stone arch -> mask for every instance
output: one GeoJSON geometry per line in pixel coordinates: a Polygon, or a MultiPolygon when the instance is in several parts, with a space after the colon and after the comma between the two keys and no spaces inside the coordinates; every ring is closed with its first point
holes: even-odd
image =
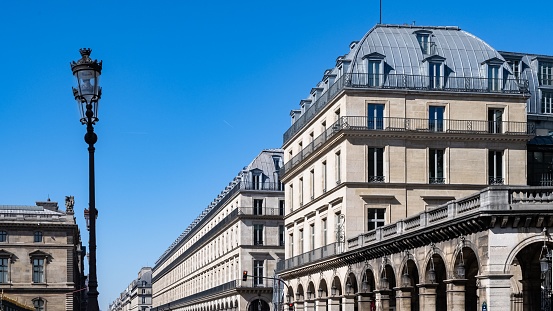
{"type": "Polygon", "coordinates": [[[358,293],[358,286],[357,277],[354,273],[350,271],[343,280],[347,280],[346,281],[344,285],[344,290],[346,293],[347,294],[353,294],[358,293]]]}
{"type": "Polygon", "coordinates": [[[426,263],[424,282],[428,284],[437,284],[436,293],[436,310],[447,310],[447,306],[446,285],[443,281],[447,279],[447,265],[442,255],[440,255],[440,252],[436,251],[438,249],[434,249],[429,252],[426,263]]]}
{"type": "Polygon", "coordinates": [[[287,286],[286,301],[288,303],[292,303],[290,302],[294,301],[294,291],[292,287],[293,286],[287,286]]]}
{"type": "Polygon", "coordinates": [[[269,302],[268,302],[263,298],[265,297],[257,296],[248,303],[247,310],[250,311],[270,311],[270,307],[269,302]]]}
{"type": "Polygon", "coordinates": [[[393,288],[397,287],[396,276],[391,262],[385,260],[381,273],[380,272],[381,283],[380,285],[381,289],[389,289],[389,307],[395,310],[396,304],[396,292],[393,288]],[[385,279],[388,285],[386,286],[382,283],[385,279]]]}
{"type": "Polygon", "coordinates": [[[361,277],[361,291],[366,293],[370,293],[374,292],[375,289],[376,291],[376,284],[374,270],[371,265],[367,265],[363,270],[363,273],[361,277]]]}
{"type": "Polygon", "coordinates": [[[319,280],[319,285],[317,289],[317,291],[321,294],[319,295],[322,299],[322,297],[327,297],[329,296],[328,287],[325,279],[323,278],[321,278],[320,282],[319,280]]]}
{"type": "Polygon", "coordinates": [[[401,268],[398,272],[399,287],[412,287],[411,304],[411,311],[419,311],[420,307],[419,288],[417,285],[421,282],[418,264],[416,260],[412,256],[408,255],[402,260],[401,268]]]}
{"type": "Polygon", "coordinates": [[[316,293],[315,287],[313,281],[309,281],[306,292],[307,296],[303,298],[306,299],[310,299],[310,300],[316,297],[317,291],[316,293]]]}
{"type": "Polygon", "coordinates": [[[471,247],[472,245],[467,245],[466,241],[462,241],[457,245],[450,263],[450,279],[465,279],[465,310],[470,311],[475,311],[479,309],[477,291],[478,289],[476,276],[480,274],[481,268],[480,270],[481,265],[476,251],[471,247]],[[463,265],[464,271],[464,276],[459,274],[458,267],[463,265]]]}
{"type": "MultiPolygon", "coordinates": [[[[543,244],[544,238],[543,233],[541,234],[536,233],[536,235],[535,236],[531,236],[521,241],[513,248],[512,249],[506,257],[504,264],[504,267],[503,272],[507,274],[511,273],[510,268],[511,270],[511,265],[515,260],[516,256],[519,254],[522,249],[531,244],[535,243],[540,242],[543,244]]],[[[547,240],[549,241],[550,239],[548,236],[547,240]]]]}
{"type": "Polygon", "coordinates": [[[331,286],[331,295],[334,296],[341,296],[342,294],[342,287],[340,278],[336,275],[334,275],[332,279],[331,286]]]}
{"type": "Polygon", "coordinates": [[[298,284],[296,292],[296,300],[303,300],[305,296],[304,295],[304,291],[302,283],[298,284]]]}

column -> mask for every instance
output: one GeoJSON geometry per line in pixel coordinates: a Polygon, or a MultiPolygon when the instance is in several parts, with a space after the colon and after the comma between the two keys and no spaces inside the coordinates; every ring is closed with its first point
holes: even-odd
{"type": "Polygon", "coordinates": [[[325,298],[319,298],[315,300],[315,311],[326,311],[327,299],[325,298]]]}
{"type": "Polygon", "coordinates": [[[390,290],[377,290],[373,292],[375,293],[375,298],[376,310],[379,311],[389,311],[389,294],[390,290]]]}
{"type": "Polygon", "coordinates": [[[306,300],[304,303],[304,310],[307,311],[314,311],[315,307],[315,301],[313,300],[306,300]]]}
{"type": "Polygon", "coordinates": [[[303,311],[304,309],[304,302],[303,300],[301,301],[296,301],[294,305],[294,311],[303,311]]]}
{"type": "Polygon", "coordinates": [[[419,292],[420,310],[429,311],[436,311],[436,292],[438,285],[434,283],[428,284],[418,284],[419,292]]]}
{"type": "Polygon", "coordinates": [[[409,287],[397,287],[393,289],[396,290],[396,305],[397,311],[411,311],[411,302],[413,287],[411,286],[407,286],[409,287]]]}
{"type": "Polygon", "coordinates": [[[340,311],[340,297],[330,297],[328,300],[328,311],[340,311]]]}
{"type": "Polygon", "coordinates": [[[358,310],[361,311],[371,311],[371,303],[373,303],[372,294],[373,293],[359,293],[358,296],[358,310]]]}
{"type": "Polygon", "coordinates": [[[355,297],[352,293],[352,295],[347,295],[343,296],[342,301],[342,311],[354,311],[355,307],[354,305],[355,301],[355,297]]]}
{"type": "Polygon", "coordinates": [[[452,279],[448,280],[444,280],[446,287],[447,303],[448,311],[465,311],[465,287],[466,279],[452,279]]]}
{"type": "MultiPolygon", "coordinates": [[[[480,286],[484,293],[480,295],[480,299],[478,308],[480,311],[485,302],[489,309],[492,305],[494,310],[510,310],[510,300],[509,298],[511,293],[510,282],[511,274],[492,274],[490,275],[480,275],[476,278],[480,280],[480,286]]],[[[539,288],[540,284],[535,287],[539,288]]]]}

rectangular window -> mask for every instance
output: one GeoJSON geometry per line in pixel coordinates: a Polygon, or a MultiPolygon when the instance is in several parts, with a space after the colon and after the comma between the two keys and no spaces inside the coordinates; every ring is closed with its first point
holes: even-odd
{"type": "Polygon", "coordinates": [[[294,255],[294,238],[293,234],[289,234],[289,253],[290,257],[293,257],[294,255]]]}
{"type": "Polygon", "coordinates": [[[310,227],[310,244],[311,250],[314,250],[315,248],[315,229],[314,224],[311,224],[310,227]]]}
{"type": "Polygon", "coordinates": [[[312,201],[314,198],[314,188],[315,181],[314,183],[315,177],[314,169],[313,171],[312,169],[310,172],[310,196],[312,201]]]}
{"type": "Polygon", "coordinates": [[[146,297],[142,297],[142,302],[140,303],[145,304],[146,302],[146,297]]]}
{"type": "Polygon", "coordinates": [[[521,63],[520,60],[508,60],[507,62],[510,66],[513,72],[514,77],[518,80],[518,79],[520,76],[521,67],[520,66],[521,63]]]}
{"type": "Polygon", "coordinates": [[[488,89],[491,91],[499,91],[500,89],[500,82],[499,73],[500,67],[496,65],[488,65],[488,89]]]}
{"type": "Polygon", "coordinates": [[[341,153],[339,150],[335,155],[335,171],[336,183],[339,184],[341,183],[341,153]]]}
{"type": "Polygon", "coordinates": [[[543,91],[542,89],[541,105],[541,109],[542,113],[553,114],[553,92],[543,91]]]}
{"type": "Polygon", "coordinates": [[[7,240],[7,232],[5,231],[0,231],[0,242],[6,242],[7,240]]]}
{"type": "Polygon", "coordinates": [[[289,189],[289,201],[290,211],[291,213],[294,209],[293,201],[294,195],[293,186],[294,185],[290,184],[289,189]]]}
{"type": "Polygon", "coordinates": [[[429,88],[441,88],[442,73],[441,72],[441,63],[430,62],[429,65],[429,88]]]}
{"type": "Polygon", "coordinates": [[[417,40],[421,48],[421,52],[426,55],[429,54],[429,49],[430,43],[429,45],[430,37],[429,39],[430,35],[428,34],[417,34],[417,40]]]}
{"type": "Polygon", "coordinates": [[[441,106],[430,106],[429,109],[429,130],[435,132],[443,132],[444,130],[443,124],[444,122],[444,113],[445,107],[441,106]]]}
{"type": "Polygon", "coordinates": [[[376,228],[384,226],[385,222],[385,211],[387,211],[383,208],[369,208],[368,211],[368,231],[376,229],[376,228]]]}
{"type": "Polygon", "coordinates": [[[7,283],[9,282],[8,277],[8,262],[9,258],[0,258],[0,283],[7,283]]]}
{"type": "Polygon", "coordinates": [[[299,244],[299,254],[303,254],[304,250],[304,232],[302,228],[300,231],[299,229],[299,239],[300,237],[299,244]]]}
{"type": "Polygon", "coordinates": [[[254,199],[253,202],[254,215],[263,215],[263,199],[254,199]]]}
{"type": "Polygon", "coordinates": [[[42,242],[43,236],[43,235],[41,231],[37,231],[35,232],[34,233],[34,240],[35,244],[37,242],[42,242]]]}
{"type": "Polygon", "coordinates": [[[255,224],[253,225],[254,229],[254,245],[263,245],[263,225],[261,224],[255,224]]]}
{"type": "Polygon", "coordinates": [[[368,65],[368,86],[380,86],[380,71],[381,61],[379,60],[369,60],[368,65]]]}
{"type": "Polygon", "coordinates": [[[254,260],[254,269],[253,282],[253,286],[263,286],[264,282],[263,281],[264,272],[263,269],[264,261],[262,260],[254,260]]]}
{"type": "Polygon", "coordinates": [[[383,121],[384,123],[384,105],[382,104],[368,104],[368,129],[383,129],[384,126],[383,121]]]}
{"type": "Polygon", "coordinates": [[[383,167],[383,156],[384,148],[375,148],[369,147],[368,154],[368,171],[369,177],[368,175],[369,182],[384,182],[383,167]]]}
{"type": "Polygon", "coordinates": [[[285,201],[283,200],[279,200],[279,214],[280,216],[284,216],[285,212],[285,201]]]}
{"type": "Polygon", "coordinates": [[[284,246],[285,242],[284,241],[284,225],[279,225],[279,246],[284,246]]]}
{"type": "Polygon", "coordinates": [[[34,258],[32,262],[33,262],[33,283],[44,283],[44,259],[42,258],[34,258]]]}
{"type": "Polygon", "coordinates": [[[553,85],[553,62],[540,62],[539,65],[539,75],[540,85],[553,85]]]}
{"type": "Polygon", "coordinates": [[[252,174],[252,190],[260,190],[262,185],[261,186],[262,181],[262,177],[261,174],[252,174]]]}
{"type": "Polygon", "coordinates": [[[444,171],[444,149],[429,149],[429,184],[445,184],[444,171]]]}
{"type": "Polygon", "coordinates": [[[323,162],[322,163],[322,183],[323,193],[325,193],[327,189],[327,162],[325,161],[323,162]]]}
{"type": "Polygon", "coordinates": [[[327,245],[327,219],[325,218],[321,220],[322,230],[322,244],[323,246],[327,245]]]}
{"type": "Polygon", "coordinates": [[[303,178],[300,178],[299,181],[299,205],[302,206],[303,206],[303,193],[304,187],[303,178]]]}
{"type": "Polygon", "coordinates": [[[489,169],[489,185],[499,185],[504,184],[503,169],[503,151],[489,151],[488,167],[489,169]]]}
{"type": "Polygon", "coordinates": [[[493,108],[488,110],[488,132],[491,133],[502,133],[502,126],[503,120],[502,122],[503,109],[497,109],[493,108]]]}

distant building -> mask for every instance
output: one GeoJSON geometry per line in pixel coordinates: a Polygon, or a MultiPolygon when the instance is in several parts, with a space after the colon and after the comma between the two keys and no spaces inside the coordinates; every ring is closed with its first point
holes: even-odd
{"type": "Polygon", "coordinates": [[[138,278],[132,281],[126,289],[122,292],[118,298],[109,305],[108,311],[149,311],[152,305],[152,267],[142,267],[138,274],[138,278]]]}
{"type": "Polygon", "coordinates": [[[160,257],[153,268],[153,310],[236,310],[267,311],[272,309],[273,296],[273,286],[279,286],[272,279],[277,262],[284,259],[284,197],[283,186],[279,179],[278,172],[282,165],[282,149],[264,150],[230,182],[216,199],[201,213],[160,257]],[[247,280],[243,281],[243,271],[247,271],[247,280]]]}
{"type": "Polygon", "coordinates": [[[553,187],[526,187],[530,165],[527,161],[529,142],[537,137],[549,139],[551,113],[548,93],[551,88],[551,66],[546,57],[539,57],[530,66],[539,72],[534,83],[526,82],[533,74],[523,63],[532,59],[522,57],[519,69],[509,62],[518,55],[499,52],[479,38],[456,27],[431,27],[378,24],[358,41],[352,42],[347,53],[337,58],[335,67],[325,70],[321,80],[291,113],[292,125],[284,134],[283,146],[285,163],[280,176],[286,187],[286,260],[279,263],[277,272],[287,283],[286,299],[297,310],[353,311],[358,310],[485,310],[536,310],[549,305],[551,292],[551,238],[549,233],[553,224],[553,187]],[[546,263],[544,272],[540,272],[540,262],[546,263]]]}
{"type": "Polygon", "coordinates": [[[36,202],[36,206],[26,206],[0,205],[0,290],[12,299],[23,305],[33,306],[35,310],[44,311],[60,311],[79,310],[83,304],[84,290],[84,280],[82,266],[83,255],[79,230],[75,220],[73,208],[73,197],[66,197],[66,212],[59,210],[58,203],[49,200],[44,202],[36,202]]]}
{"type": "Polygon", "coordinates": [[[498,52],[502,55],[510,66],[515,77],[522,84],[527,84],[527,86],[530,96],[527,102],[527,118],[536,128],[536,137],[528,142],[528,185],[539,186],[553,186],[553,56],[508,52],[498,52]]]}

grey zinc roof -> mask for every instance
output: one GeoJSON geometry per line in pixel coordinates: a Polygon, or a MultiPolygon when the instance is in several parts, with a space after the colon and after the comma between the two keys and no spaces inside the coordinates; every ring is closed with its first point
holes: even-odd
{"type": "MultiPolygon", "coordinates": [[[[384,55],[391,74],[426,75],[422,61],[430,55],[423,55],[415,32],[423,30],[431,33],[431,40],[435,46],[434,54],[445,58],[445,63],[452,76],[475,77],[481,76],[482,63],[493,58],[504,59],[496,50],[479,38],[457,27],[435,27],[400,25],[375,25],[344,58],[351,60],[350,73],[367,73],[367,68],[363,60],[364,56],[375,52],[384,55]]],[[[510,72],[506,64],[502,65],[510,72]]]]}

